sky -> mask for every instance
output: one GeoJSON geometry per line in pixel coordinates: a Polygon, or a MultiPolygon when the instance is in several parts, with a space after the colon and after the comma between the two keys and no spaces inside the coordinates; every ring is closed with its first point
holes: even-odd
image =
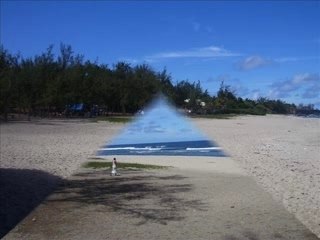
{"type": "Polygon", "coordinates": [[[147,63],[156,71],[166,70],[171,74],[173,83],[184,80],[192,82],[200,81],[203,88],[208,90],[210,94],[216,94],[221,82],[231,86],[237,96],[254,99],[265,97],[272,99],[279,99],[292,103],[314,104],[320,109],[320,1],[304,1],[127,1],[1,1],[0,28],[0,40],[5,49],[12,53],[20,52],[23,57],[29,57],[43,52],[51,43],[57,55],[61,42],[72,46],[75,53],[84,54],[84,58],[111,66],[119,61],[125,61],[133,65],[147,63]]]}
{"type": "Polygon", "coordinates": [[[209,141],[189,120],[179,113],[168,103],[164,97],[159,97],[152,102],[147,108],[143,110],[142,114],[136,116],[135,120],[126,127],[123,132],[122,132],[107,145],[112,145],[148,143],[173,142],[190,141],[199,141],[204,140],[209,141]]]}

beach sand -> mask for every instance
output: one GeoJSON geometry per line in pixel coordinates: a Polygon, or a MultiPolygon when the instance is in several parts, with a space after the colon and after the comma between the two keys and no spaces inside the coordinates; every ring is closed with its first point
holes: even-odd
{"type": "MultiPolygon", "coordinates": [[[[245,116],[227,120],[205,119],[191,119],[210,139],[215,140],[230,156],[233,163],[229,165],[218,161],[199,161],[195,164],[186,162],[183,158],[176,158],[170,162],[164,158],[149,157],[150,161],[163,165],[169,165],[185,171],[204,171],[227,172],[251,176],[256,182],[313,232],[320,236],[320,120],[294,117],[290,116],[245,116]]],[[[5,203],[7,209],[13,208],[20,204],[23,198],[20,194],[26,195],[25,191],[21,191],[13,186],[24,182],[35,176],[44,183],[36,188],[37,198],[36,204],[47,195],[61,179],[69,176],[77,171],[82,163],[94,156],[94,151],[121,131],[124,125],[106,122],[97,123],[80,120],[63,121],[59,120],[40,120],[42,121],[19,123],[1,124],[1,138],[0,183],[7,188],[0,188],[2,192],[0,196],[1,204],[5,203]],[[18,174],[21,178],[19,183],[7,178],[18,174]],[[39,169],[41,174],[29,173],[39,169]],[[47,181],[43,181],[43,175],[47,173],[47,181]],[[17,192],[10,190],[15,188],[17,192]]],[[[8,215],[11,211],[1,208],[1,224],[9,219],[12,223],[18,219],[8,215]]],[[[133,161],[132,159],[119,156],[118,161],[133,161]]],[[[14,227],[9,224],[6,228],[14,227]]],[[[209,180],[207,184],[213,184],[209,180]]]]}
{"type": "Polygon", "coordinates": [[[283,116],[251,117],[247,116],[237,118],[230,121],[220,120],[213,121],[200,119],[195,121],[196,125],[219,143],[245,171],[249,175],[278,201],[282,203],[288,211],[292,213],[310,229],[320,237],[320,119],[312,119],[289,116],[283,116]]]}

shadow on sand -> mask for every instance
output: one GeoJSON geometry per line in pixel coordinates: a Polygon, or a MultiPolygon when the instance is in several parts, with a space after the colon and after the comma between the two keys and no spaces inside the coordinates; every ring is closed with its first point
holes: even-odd
{"type": "Polygon", "coordinates": [[[16,169],[6,169],[0,168],[0,239],[12,229],[36,207],[49,195],[62,180],[62,179],[46,172],[38,170],[16,169]]]}
{"type": "Polygon", "coordinates": [[[192,184],[178,183],[186,177],[178,175],[171,175],[161,176],[139,171],[126,171],[122,176],[114,177],[106,176],[106,172],[84,173],[75,175],[76,179],[69,180],[60,186],[55,193],[47,202],[72,202],[77,204],[77,206],[84,207],[95,205],[100,207],[104,206],[107,211],[115,212],[119,214],[124,214],[137,219],[137,225],[141,225],[150,222],[167,225],[168,221],[180,221],[184,219],[184,212],[193,209],[200,211],[205,211],[207,206],[197,199],[186,198],[183,196],[192,190],[192,184]]]}

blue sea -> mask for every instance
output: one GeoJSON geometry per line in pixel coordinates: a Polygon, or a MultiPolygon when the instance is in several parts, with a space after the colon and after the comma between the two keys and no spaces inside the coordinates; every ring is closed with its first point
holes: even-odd
{"type": "Polygon", "coordinates": [[[112,145],[108,145],[104,146],[99,150],[97,154],[98,156],[121,155],[153,155],[157,156],[161,155],[168,156],[214,156],[219,157],[226,156],[220,147],[217,146],[210,141],[204,140],[199,141],[190,141],[170,142],[148,143],[130,144],[112,145]]]}

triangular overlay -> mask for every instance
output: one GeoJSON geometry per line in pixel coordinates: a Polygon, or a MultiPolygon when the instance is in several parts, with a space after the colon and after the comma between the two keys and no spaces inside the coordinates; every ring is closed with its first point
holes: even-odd
{"type": "Polygon", "coordinates": [[[105,156],[124,155],[155,155],[178,156],[225,156],[222,150],[214,142],[209,140],[199,131],[195,127],[192,123],[181,114],[176,111],[174,107],[170,105],[164,97],[160,96],[150,104],[151,105],[139,113],[134,121],[128,124],[124,131],[110,142],[97,151],[97,155],[101,157],[105,156]]]}

